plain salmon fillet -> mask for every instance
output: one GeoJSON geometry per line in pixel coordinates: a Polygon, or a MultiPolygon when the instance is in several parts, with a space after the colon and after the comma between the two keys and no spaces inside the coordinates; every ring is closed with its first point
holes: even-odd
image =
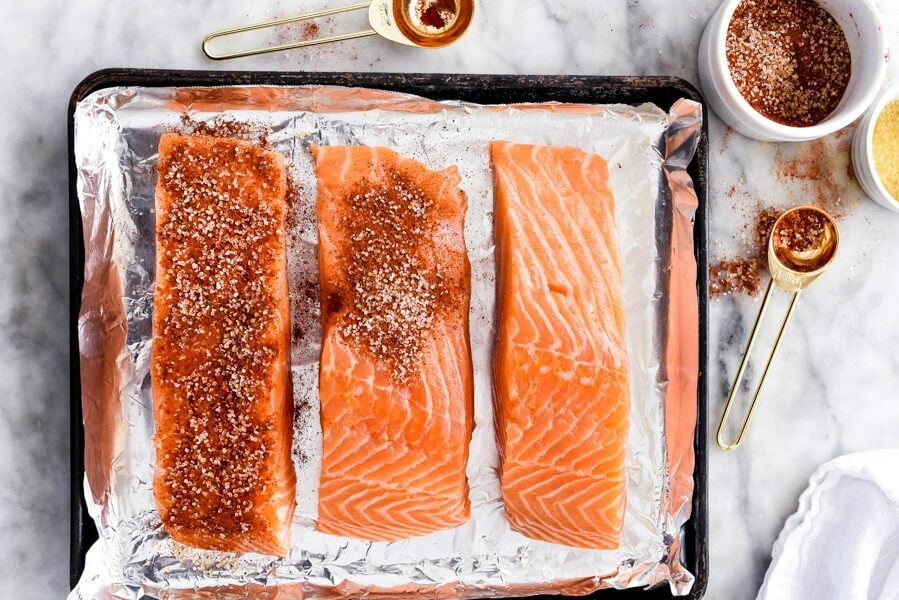
{"type": "Polygon", "coordinates": [[[498,325],[494,354],[494,380],[501,459],[501,485],[508,518],[513,528],[529,538],[584,548],[608,549],[618,547],[626,503],[625,461],[629,414],[628,369],[622,289],[622,272],[608,167],[602,158],[575,148],[539,146],[497,142],[490,145],[496,185],[495,216],[498,274],[498,325]]]}
{"type": "Polygon", "coordinates": [[[295,493],[295,475],[291,457],[293,401],[289,381],[289,315],[286,261],[286,171],[283,157],[248,143],[212,137],[163,134],[159,144],[159,180],[156,191],[156,286],[153,317],[152,390],[154,404],[156,461],[154,492],[163,525],[175,541],[201,548],[280,555],[287,553],[295,493]]]}
{"type": "Polygon", "coordinates": [[[318,530],[328,533],[378,541],[403,539],[457,526],[470,519],[466,467],[472,426],[473,386],[468,331],[470,272],[463,234],[466,201],[455,166],[437,173],[384,147],[312,147],[318,181],[319,259],[322,302],[323,341],[320,376],[320,392],[323,445],[318,530]]]}

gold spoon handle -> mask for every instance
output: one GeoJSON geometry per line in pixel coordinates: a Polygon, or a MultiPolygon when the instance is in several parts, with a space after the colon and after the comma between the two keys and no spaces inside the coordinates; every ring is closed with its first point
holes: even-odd
{"type": "Polygon", "coordinates": [[[745,437],[759,398],[761,390],[766,378],[785,331],[793,315],[801,290],[794,292],[787,312],[782,322],[777,336],[769,355],[760,379],[756,387],[746,416],[743,422],[737,439],[730,443],[724,442],[724,431],[738,389],[743,379],[748,362],[758,335],[760,325],[763,319],[774,288],[773,279],[769,284],[765,297],[754,325],[734,382],[730,391],[717,432],[717,443],[724,450],[728,451],[737,448],[743,441],[745,437]]]}
{"type": "Polygon", "coordinates": [[[367,1],[351,5],[290,17],[273,20],[212,32],[203,39],[202,46],[203,51],[209,59],[220,60],[255,55],[265,53],[292,49],[320,44],[374,35],[376,31],[372,29],[291,43],[263,47],[229,53],[214,53],[210,48],[210,43],[215,40],[255,30],[264,29],[350,11],[365,9],[369,7],[371,2],[367,1]]]}

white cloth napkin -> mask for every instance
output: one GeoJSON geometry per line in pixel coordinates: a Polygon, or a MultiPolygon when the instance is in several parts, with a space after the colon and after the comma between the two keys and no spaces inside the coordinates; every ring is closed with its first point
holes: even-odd
{"type": "Polygon", "coordinates": [[[843,456],[821,466],[811,478],[809,486],[800,497],[798,510],[787,521],[773,548],[772,560],[757,600],[899,600],[899,450],[882,450],[843,456]]]}

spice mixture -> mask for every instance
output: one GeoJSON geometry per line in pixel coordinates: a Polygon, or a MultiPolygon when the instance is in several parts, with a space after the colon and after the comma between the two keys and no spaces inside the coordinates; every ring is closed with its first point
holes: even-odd
{"type": "Polygon", "coordinates": [[[748,295],[754,295],[759,291],[762,269],[754,259],[738,258],[740,259],[724,259],[709,267],[709,295],[714,298],[733,293],[742,293],[748,295]]]}
{"type": "Polygon", "coordinates": [[[335,313],[347,306],[340,331],[344,337],[359,343],[376,357],[391,365],[394,377],[404,382],[413,371],[419,356],[422,334],[430,328],[438,312],[453,300],[439,268],[440,260],[433,256],[426,241],[432,236],[438,223],[435,202],[400,173],[388,172],[382,182],[351,192],[350,201],[351,214],[342,217],[343,234],[349,242],[346,298],[333,294],[326,300],[328,312],[335,313]]]}
{"type": "Polygon", "coordinates": [[[814,125],[825,119],[838,105],[846,89],[851,74],[851,57],[845,34],[833,17],[814,0],[742,0],[735,11],[727,31],[726,52],[730,73],[741,94],[754,108],[768,118],[786,125],[801,127],[814,125]]]}
{"type": "Polygon", "coordinates": [[[180,132],[216,137],[237,139],[245,141],[254,141],[265,148],[268,144],[267,137],[271,132],[270,127],[247,121],[240,121],[218,115],[209,121],[195,121],[186,113],[181,115],[181,125],[180,132]]]}
{"type": "Polygon", "coordinates": [[[422,30],[430,32],[443,30],[449,27],[455,21],[457,13],[457,8],[455,0],[412,0],[414,7],[411,12],[414,16],[413,22],[420,26],[422,30]]]}
{"type": "Polygon", "coordinates": [[[888,193],[899,203],[899,100],[893,100],[883,109],[875,125],[873,137],[873,152],[876,171],[888,193]]]}
{"type": "Polygon", "coordinates": [[[797,210],[786,215],[781,221],[775,233],[775,249],[787,249],[794,252],[808,252],[819,247],[825,234],[825,229],[828,223],[826,217],[817,211],[809,210],[797,210]]]}
{"type": "Polygon", "coordinates": [[[841,219],[851,213],[861,202],[864,196],[852,170],[850,154],[853,128],[849,127],[841,130],[830,136],[804,143],[778,146],[775,153],[775,175],[779,182],[790,186],[792,195],[802,199],[803,203],[812,204],[825,210],[836,218],[841,219]]]}
{"type": "Polygon", "coordinates": [[[311,39],[315,37],[319,34],[320,30],[320,26],[315,22],[311,21],[303,22],[302,29],[302,37],[303,41],[311,39]]]}
{"type": "Polygon", "coordinates": [[[814,271],[828,262],[833,255],[835,248],[832,244],[828,244],[828,237],[829,221],[823,214],[815,210],[807,209],[801,209],[789,213],[781,220],[773,234],[773,240],[775,253],[784,265],[796,271],[803,272],[814,271]],[[808,258],[800,255],[809,254],[808,258]]]}
{"type": "Polygon", "coordinates": [[[766,208],[759,211],[756,216],[749,245],[751,254],[747,257],[721,260],[709,267],[709,295],[714,298],[729,294],[738,293],[749,295],[755,295],[760,289],[762,276],[767,264],[767,247],[772,228],[779,214],[778,210],[771,208],[766,208]]]}
{"type": "Polygon", "coordinates": [[[153,377],[161,385],[171,386],[182,399],[173,418],[183,424],[184,434],[171,437],[165,485],[172,501],[166,522],[187,528],[198,527],[224,536],[252,530],[258,518],[252,510],[259,490],[269,485],[266,462],[275,447],[273,424],[247,408],[267,393],[272,361],[277,353],[270,331],[278,318],[278,300],[272,292],[279,262],[284,260],[280,236],[283,230],[283,209],[262,200],[257,190],[276,196],[281,168],[266,151],[229,140],[220,140],[208,149],[196,149],[184,142],[160,160],[160,185],[172,201],[159,215],[157,230],[161,279],[157,284],[158,322],[154,324],[154,352],[153,377]]]}

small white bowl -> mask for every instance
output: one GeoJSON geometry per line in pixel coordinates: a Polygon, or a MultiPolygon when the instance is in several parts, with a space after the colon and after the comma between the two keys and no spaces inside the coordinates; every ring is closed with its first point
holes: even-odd
{"type": "Polygon", "coordinates": [[[707,24],[700,43],[698,66],[701,84],[707,99],[718,116],[734,129],[751,138],[766,141],[805,141],[822,137],[847,126],[863,114],[875,98],[883,83],[887,69],[888,53],[883,21],[874,0],[817,0],[823,7],[828,10],[846,34],[851,56],[851,74],[845,94],[834,111],[820,123],[806,127],[792,127],[770,120],[755,110],[740,93],[730,74],[726,54],[726,35],[733,13],[741,0],[725,0],[707,24]]]}
{"type": "Polygon", "coordinates": [[[876,169],[873,152],[873,136],[876,123],[886,105],[895,100],[899,100],[899,82],[886,91],[868,112],[857,127],[853,137],[851,150],[853,169],[860,184],[869,197],[892,211],[899,212],[899,198],[893,198],[884,185],[876,169]]]}

